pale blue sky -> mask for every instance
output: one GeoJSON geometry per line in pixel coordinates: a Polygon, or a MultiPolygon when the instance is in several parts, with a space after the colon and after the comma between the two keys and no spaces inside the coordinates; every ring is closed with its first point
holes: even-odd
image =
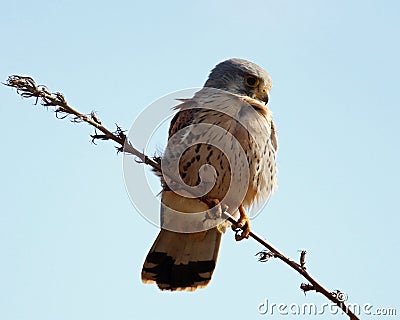
{"type": "MultiPolygon", "coordinates": [[[[192,3],[185,1],[153,2],[43,1],[4,1],[0,4],[1,20],[0,80],[4,82],[9,74],[29,75],[56,91],[62,91],[72,105],[85,112],[96,110],[104,123],[111,127],[115,122],[127,129],[142,109],[161,96],[180,89],[202,86],[211,68],[225,58],[240,57],[257,62],[270,73],[274,83],[270,103],[279,132],[279,188],[262,214],[253,221],[253,228],[290,256],[297,259],[299,250],[306,249],[308,270],[331,290],[340,289],[348,294],[350,302],[369,303],[377,307],[396,307],[399,314],[398,289],[400,285],[398,274],[400,239],[399,181],[400,177],[399,124],[399,3],[395,1],[207,1],[192,3]]],[[[52,113],[21,99],[10,89],[2,86],[0,90],[0,118],[2,130],[0,238],[0,320],[57,319],[186,319],[225,318],[268,319],[276,316],[258,314],[256,308],[265,298],[274,303],[324,303],[326,299],[314,293],[305,296],[298,288],[303,279],[281,262],[273,260],[265,264],[258,263],[254,254],[262,248],[252,240],[236,243],[230,231],[224,236],[216,272],[208,288],[191,293],[165,293],[140,281],[141,264],[158,231],[135,211],[125,190],[122,174],[122,156],[117,156],[111,143],[90,144],[90,128],[55,119],[52,113]]],[[[327,315],[314,318],[346,319],[327,315]]],[[[290,320],[303,317],[284,316],[290,320]]],[[[366,315],[365,319],[381,319],[366,315]]]]}

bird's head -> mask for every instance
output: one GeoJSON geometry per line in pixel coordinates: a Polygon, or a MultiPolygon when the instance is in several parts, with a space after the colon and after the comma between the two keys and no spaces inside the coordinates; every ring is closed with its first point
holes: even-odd
{"type": "Polygon", "coordinates": [[[214,88],[231,92],[236,94],[245,95],[263,102],[267,105],[269,97],[269,94],[272,84],[271,78],[267,72],[259,66],[249,61],[243,59],[233,58],[228,60],[227,60],[220,63],[212,70],[204,86],[214,88]]]}

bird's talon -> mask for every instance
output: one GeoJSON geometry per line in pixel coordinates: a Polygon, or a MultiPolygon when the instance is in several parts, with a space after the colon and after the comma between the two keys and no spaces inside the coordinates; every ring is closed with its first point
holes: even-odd
{"type": "Polygon", "coordinates": [[[246,232],[241,229],[239,230],[241,231],[237,231],[235,235],[235,239],[236,241],[240,241],[244,239],[248,239],[249,237],[249,232],[246,232]]]}
{"type": "Polygon", "coordinates": [[[232,225],[232,229],[236,232],[235,237],[235,241],[240,241],[244,239],[248,239],[250,234],[250,221],[247,215],[243,206],[240,206],[239,209],[240,216],[237,223],[234,225],[232,225]]]}

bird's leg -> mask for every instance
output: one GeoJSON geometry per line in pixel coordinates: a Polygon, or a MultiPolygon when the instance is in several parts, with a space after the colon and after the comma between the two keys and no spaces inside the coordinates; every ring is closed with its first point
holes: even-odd
{"type": "Polygon", "coordinates": [[[240,205],[238,209],[240,214],[238,221],[236,225],[232,225],[232,230],[236,231],[235,238],[236,241],[240,241],[246,238],[246,239],[249,238],[250,230],[250,220],[246,213],[245,209],[244,209],[243,205],[240,205]]]}
{"type": "Polygon", "coordinates": [[[209,219],[216,219],[221,218],[222,214],[222,210],[220,201],[217,199],[213,199],[207,198],[208,206],[209,206],[209,210],[207,210],[207,214],[206,218],[209,219]]]}

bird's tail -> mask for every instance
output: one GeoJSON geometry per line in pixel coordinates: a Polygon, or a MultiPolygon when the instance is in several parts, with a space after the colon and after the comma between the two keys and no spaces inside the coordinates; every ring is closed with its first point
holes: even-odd
{"type": "Polygon", "coordinates": [[[194,233],[178,233],[162,229],[150,250],[144,263],[141,276],[144,283],[156,283],[161,290],[180,290],[193,291],[199,288],[205,287],[209,282],[215,267],[219,249],[222,232],[215,228],[205,231],[194,233]]]}

